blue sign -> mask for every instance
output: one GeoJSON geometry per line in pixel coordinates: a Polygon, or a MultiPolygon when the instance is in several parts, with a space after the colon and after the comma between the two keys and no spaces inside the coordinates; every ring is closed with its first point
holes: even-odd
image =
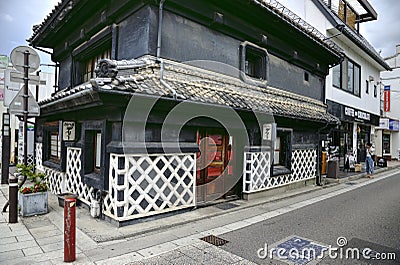
{"type": "Polygon", "coordinates": [[[390,85],[385,85],[384,87],[384,91],[390,91],[390,85]]]}
{"type": "Polygon", "coordinates": [[[389,122],[389,130],[394,131],[399,131],[399,121],[390,119],[389,122]]]}

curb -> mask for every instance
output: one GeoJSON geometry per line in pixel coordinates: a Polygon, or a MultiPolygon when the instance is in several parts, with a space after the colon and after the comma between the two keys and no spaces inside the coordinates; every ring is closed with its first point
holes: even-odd
{"type": "MultiPolygon", "coordinates": [[[[299,192],[294,194],[290,194],[286,196],[282,196],[277,198],[273,197],[267,200],[258,202],[250,205],[243,204],[238,206],[241,208],[236,208],[224,210],[224,212],[217,212],[208,214],[204,216],[200,216],[189,220],[184,220],[180,222],[175,222],[174,224],[158,226],[142,230],[137,232],[133,232],[128,235],[117,236],[112,238],[113,239],[96,240],[89,236],[93,240],[97,243],[102,243],[117,240],[127,239],[135,237],[139,235],[145,236],[145,234],[150,233],[157,231],[162,231],[171,228],[206,219],[224,215],[234,212],[236,212],[259,206],[267,203],[276,202],[306,194],[311,193],[317,190],[321,190],[323,187],[316,186],[311,189],[299,192]]],[[[199,208],[195,208],[191,211],[198,209],[199,208]]],[[[214,206],[218,204],[216,204],[209,206],[214,206]]]]}
{"type": "MultiPolygon", "coordinates": [[[[361,173],[359,174],[339,179],[332,183],[321,186],[309,186],[309,188],[301,191],[297,191],[290,193],[284,193],[280,195],[273,196],[265,200],[249,204],[240,204],[239,207],[241,208],[235,208],[224,210],[224,212],[220,212],[210,213],[206,215],[195,217],[193,219],[180,221],[173,224],[156,226],[151,228],[145,229],[137,232],[133,232],[128,235],[124,235],[113,237],[112,239],[94,240],[99,243],[116,240],[131,238],[136,236],[154,232],[157,231],[162,231],[174,227],[210,218],[244,210],[264,204],[269,203],[276,202],[311,193],[318,190],[327,189],[352,180],[356,180],[366,176],[366,173],[361,173]]],[[[400,167],[400,165],[398,166],[379,169],[376,171],[376,175],[380,174],[384,172],[394,170],[400,167]]]]}
{"type": "MultiPolygon", "coordinates": [[[[345,183],[350,181],[355,180],[366,177],[368,175],[364,172],[357,174],[346,177],[334,179],[333,178],[331,179],[325,178],[325,181],[329,182],[323,186],[332,186],[332,184],[338,184],[345,183]]],[[[375,170],[375,174],[374,175],[380,174],[389,171],[397,169],[395,168],[400,168],[400,164],[399,166],[387,167],[383,168],[379,168],[375,170]]]]}

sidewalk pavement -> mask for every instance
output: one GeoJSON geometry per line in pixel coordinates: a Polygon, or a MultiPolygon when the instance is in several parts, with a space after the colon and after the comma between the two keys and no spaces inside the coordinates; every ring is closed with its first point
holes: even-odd
{"type": "MultiPolygon", "coordinates": [[[[355,174],[349,177],[331,181],[323,187],[309,186],[289,191],[278,195],[250,201],[238,200],[230,203],[234,208],[224,210],[214,206],[205,207],[161,218],[156,218],[124,227],[116,227],[105,221],[91,218],[88,208],[76,207],[76,261],[70,264],[245,264],[255,264],[218,247],[200,240],[200,238],[210,235],[216,236],[260,222],[295,209],[294,205],[301,207],[314,203],[316,198],[326,199],[328,194],[339,194],[355,187],[351,187],[340,183],[348,181],[357,181],[363,183],[378,181],[383,172],[398,170],[400,162],[396,161],[388,162],[388,168],[376,169],[376,179],[361,179],[366,173],[355,174]]],[[[29,217],[20,217],[17,224],[8,224],[8,212],[0,214],[0,264],[63,264],[63,208],[58,206],[57,196],[49,195],[49,213],[44,215],[29,217]]],[[[8,195],[8,185],[0,185],[0,206],[3,206],[8,195]]]]}

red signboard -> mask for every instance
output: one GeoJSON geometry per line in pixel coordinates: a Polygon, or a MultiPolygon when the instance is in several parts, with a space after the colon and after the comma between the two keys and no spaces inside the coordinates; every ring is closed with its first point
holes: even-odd
{"type": "Polygon", "coordinates": [[[386,112],[390,112],[390,86],[384,86],[384,111],[386,112]]]}
{"type": "Polygon", "coordinates": [[[0,101],[3,101],[4,99],[4,88],[1,84],[0,86],[0,101]]]}

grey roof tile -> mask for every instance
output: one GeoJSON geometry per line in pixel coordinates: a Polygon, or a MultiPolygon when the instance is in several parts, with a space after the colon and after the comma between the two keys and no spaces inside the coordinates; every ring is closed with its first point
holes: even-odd
{"type": "MultiPolygon", "coordinates": [[[[317,100],[282,90],[270,86],[266,87],[259,87],[247,84],[236,78],[226,76],[194,67],[176,63],[170,62],[165,64],[164,80],[180,94],[184,96],[186,101],[199,102],[227,106],[238,109],[268,113],[291,118],[323,122],[338,123],[338,119],[328,113],[325,105],[321,102],[317,100]]],[[[100,91],[121,91],[132,94],[138,93],[162,97],[172,97],[171,92],[159,82],[160,70],[160,65],[151,62],[146,65],[132,67],[129,72],[125,65],[124,73],[126,76],[117,75],[115,78],[96,78],[87,83],[66,91],[58,92],[52,99],[38,103],[42,106],[61,100],[68,95],[79,93],[85,90],[91,89],[100,91]]]]}

